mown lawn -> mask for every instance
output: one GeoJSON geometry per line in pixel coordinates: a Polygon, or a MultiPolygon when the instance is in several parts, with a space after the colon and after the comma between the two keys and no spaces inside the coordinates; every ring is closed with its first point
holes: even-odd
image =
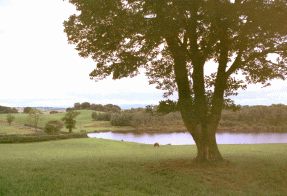
{"type": "Polygon", "coordinates": [[[175,146],[162,146],[155,148],[151,145],[89,138],[87,139],[74,139],[34,143],[16,144],[0,144],[0,195],[103,195],[286,195],[287,191],[287,144],[236,145],[219,145],[220,150],[229,163],[216,166],[206,166],[202,167],[192,164],[191,159],[197,154],[195,145],[175,146]]]}

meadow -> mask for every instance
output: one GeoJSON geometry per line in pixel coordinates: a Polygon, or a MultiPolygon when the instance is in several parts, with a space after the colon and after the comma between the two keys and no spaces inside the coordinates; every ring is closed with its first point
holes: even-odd
{"type": "MultiPolygon", "coordinates": [[[[193,164],[192,160],[196,155],[196,147],[192,145],[173,146],[169,145],[162,145],[156,149],[152,145],[92,138],[85,139],[73,139],[42,142],[15,144],[0,144],[0,195],[112,195],[287,195],[287,154],[286,150],[287,144],[236,145],[219,145],[219,148],[227,162],[213,166],[202,166],[193,164]]],[[[76,118],[77,122],[75,132],[85,131],[92,132],[110,130],[126,131],[130,127],[113,127],[107,122],[93,121],[91,115],[93,111],[89,110],[80,110],[81,114],[76,118]]],[[[34,133],[34,130],[0,123],[0,134],[25,134],[34,133]]],[[[50,120],[63,118],[64,113],[44,114],[39,126],[43,126],[50,120]]],[[[14,114],[16,118],[14,124],[23,125],[27,123],[27,114],[14,114]]],[[[3,114],[0,120],[5,121],[7,115],[3,114]]],[[[62,131],[68,131],[65,127],[62,131]]]]}
{"type": "MultiPolygon", "coordinates": [[[[129,127],[123,127],[113,126],[107,121],[94,121],[91,116],[91,114],[95,111],[91,110],[79,110],[80,114],[76,117],[77,124],[76,122],[76,129],[73,129],[73,132],[79,132],[84,131],[88,132],[109,131],[113,130],[124,131],[134,130],[133,128],[129,127]]],[[[34,132],[33,130],[26,129],[13,126],[11,126],[0,123],[0,134],[24,134],[34,132]],[[10,131],[13,130],[15,131],[10,131]]],[[[43,114],[41,115],[41,119],[38,124],[38,127],[44,127],[47,122],[51,120],[60,120],[63,116],[64,118],[65,113],[57,113],[55,114],[43,114]]],[[[16,117],[12,124],[16,125],[20,125],[29,124],[28,115],[29,114],[21,113],[17,113],[12,115],[16,117]]],[[[0,117],[0,121],[6,121],[6,118],[7,114],[1,114],[0,117]]],[[[61,129],[61,131],[66,132],[68,132],[68,128],[67,130],[65,126],[61,129]]]]}
{"type": "Polygon", "coordinates": [[[220,151],[228,162],[215,166],[201,166],[192,164],[192,159],[196,154],[196,147],[192,145],[174,146],[167,145],[156,148],[151,145],[109,140],[88,138],[89,139],[76,139],[20,144],[0,144],[0,195],[110,195],[287,195],[287,154],[286,150],[287,144],[237,145],[219,145],[220,151]]]}

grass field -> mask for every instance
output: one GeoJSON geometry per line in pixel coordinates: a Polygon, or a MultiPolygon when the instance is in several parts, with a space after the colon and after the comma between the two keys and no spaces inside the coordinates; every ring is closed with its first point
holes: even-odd
{"type": "Polygon", "coordinates": [[[191,164],[191,158],[196,156],[196,147],[192,145],[184,146],[162,146],[155,148],[150,145],[90,138],[88,139],[75,139],[34,143],[16,144],[0,144],[0,195],[89,195],[286,195],[287,191],[287,144],[243,145],[219,145],[220,151],[229,162],[216,167],[210,166],[201,167],[191,164]]]}
{"type": "MultiPolygon", "coordinates": [[[[134,130],[130,127],[119,127],[113,126],[109,123],[111,122],[103,121],[94,121],[91,116],[91,114],[95,111],[89,110],[79,110],[80,114],[76,118],[77,123],[76,124],[76,129],[73,130],[73,132],[80,132],[81,130],[85,130],[87,132],[108,131],[115,130],[123,131],[126,130],[134,130]]],[[[39,127],[44,127],[47,122],[51,120],[60,120],[63,116],[64,118],[65,113],[58,113],[54,114],[42,114],[41,119],[38,124],[39,127]]],[[[25,124],[29,124],[28,118],[28,114],[20,113],[16,114],[12,114],[15,116],[15,120],[12,122],[15,124],[23,125],[25,124]]],[[[15,130],[12,132],[17,132],[17,134],[25,133],[23,131],[19,130],[20,129],[16,127],[12,128],[8,128],[10,127],[3,125],[2,126],[0,122],[0,133],[13,134],[13,133],[8,130],[13,129],[15,130]]],[[[6,115],[8,114],[3,114],[1,115],[0,116],[0,120],[2,120],[6,121],[6,115]]],[[[62,130],[61,131],[69,132],[68,131],[64,126],[62,130]]]]}
{"type": "Polygon", "coordinates": [[[24,128],[20,128],[15,126],[10,126],[7,124],[0,123],[0,134],[25,134],[34,133],[35,131],[31,129],[24,128]]]}

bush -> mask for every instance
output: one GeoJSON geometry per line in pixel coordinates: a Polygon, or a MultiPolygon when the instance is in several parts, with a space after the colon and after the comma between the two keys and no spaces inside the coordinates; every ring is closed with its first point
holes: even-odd
{"type": "Polygon", "coordinates": [[[52,110],[54,111],[50,111],[50,114],[55,114],[60,112],[56,111],[52,110]]]}
{"type": "Polygon", "coordinates": [[[120,114],[113,114],[110,123],[115,126],[122,126],[143,127],[164,126],[175,125],[183,125],[183,120],[182,122],[181,114],[178,112],[172,112],[166,115],[156,115],[149,113],[145,112],[144,108],[143,110],[127,110],[120,114]]]}
{"type": "Polygon", "coordinates": [[[74,110],[74,109],[69,107],[69,108],[66,109],[66,113],[67,112],[74,110]]]}
{"type": "Polygon", "coordinates": [[[57,120],[52,120],[48,122],[47,122],[44,128],[44,131],[49,135],[58,135],[60,131],[63,127],[64,124],[61,121],[57,120]]]}
{"type": "Polygon", "coordinates": [[[7,116],[7,121],[9,124],[10,126],[11,124],[15,119],[15,116],[13,116],[9,113],[7,116]]]}
{"type": "Polygon", "coordinates": [[[32,110],[34,109],[30,107],[25,107],[23,112],[26,113],[28,113],[32,110]]]}
{"type": "Polygon", "coordinates": [[[131,126],[131,121],[132,123],[133,118],[132,114],[125,113],[123,114],[119,114],[115,113],[117,114],[113,114],[111,118],[110,123],[114,126],[131,126]]]}
{"type": "Polygon", "coordinates": [[[73,134],[55,135],[44,135],[32,136],[14,135],[6,135],[2,137],[0,137],[0,143],[20,143],[33,142],[46,141],[63,139],[76,138],[88,138],[87,133],[71,133],[73,134]]]}
{"type": "Polygon", "coordinates": [[[12,108],[12,110],[10,107],[2,106],[0,104],[0,113],[5,114],[3,113],[8,113],[6,114],[11,113],[18,113],[18,110],[16,108],[12,108]]]}
{"type": "Polygon", "coordinates": [[[112,114],[111,112],[101,113],[93,112],[92,114],[92,118],[97,121],[110,121],[111,119],[112,114]]]}

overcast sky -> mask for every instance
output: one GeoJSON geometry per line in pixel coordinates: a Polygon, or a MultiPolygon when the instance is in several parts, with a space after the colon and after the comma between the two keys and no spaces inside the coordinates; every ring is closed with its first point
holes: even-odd
{"type": "MultiPolygon", "coordinates": [[[[106,104],[110,103],[120,105],[127,107],[138,104],[147,105],[151,104],[156,105],[162,99],[163,91],[157,90],[154,85],[148,85],[148,80],[144,75],[140,75],[131,79],[130,78],[118,80],[106,79],[99,82],[95,82],[89,78],[89,74],[97,64],[90,59],[84,59],[79,57],[74,45],[68,45],[66,35],[63,31],[63,21],[76,12],[75,8],[66,1],[60,0],[0,0],[0,65],[1,69],[0,76],[1,89],[0,104],[5,106],[14,107],[40,106],[45,107],[71,107],[76,102],[87,102],[99,104],[106,104]]],[[[239,96],[234,98],[236,104],[247,105],[268,105],[281,103],[287,105],[287,85],[286,81],[276,81],[273,86],[261,89],[261,85],[252,85],[246,91],[240,92],[239,96]]],[[[169,98],[175,100],[177,100],[177,94],[169,98]]]]}

